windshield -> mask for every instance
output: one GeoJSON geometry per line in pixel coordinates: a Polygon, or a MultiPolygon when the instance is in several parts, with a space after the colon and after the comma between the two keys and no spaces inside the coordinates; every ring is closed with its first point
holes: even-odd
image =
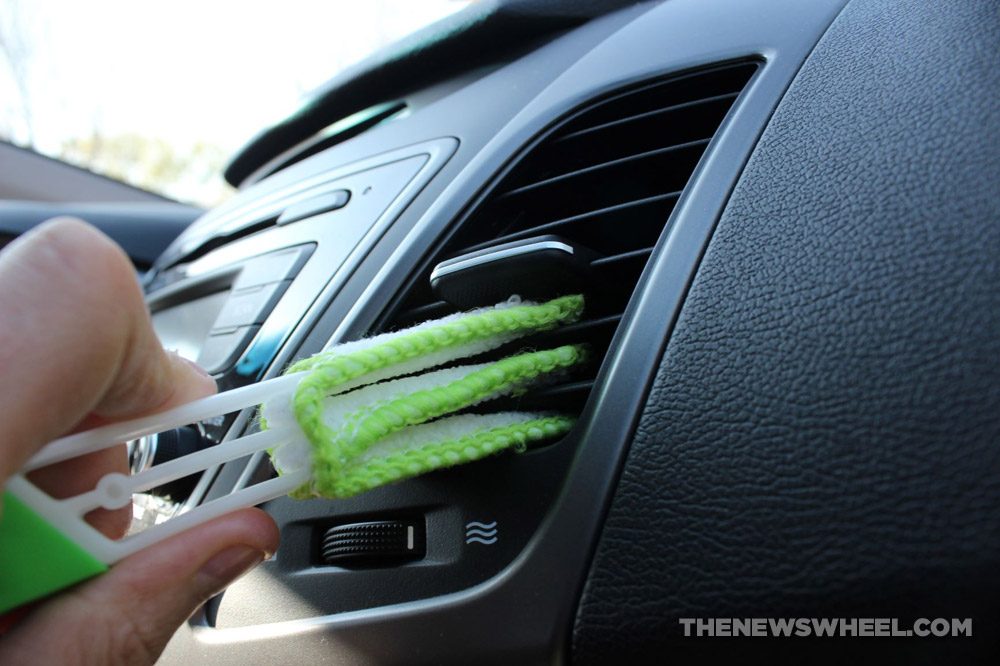
{"type": "Polygon", "coordinates": [[[284,0],[273,4],[192,0],[150,3],[127,0],[1,0],[0,5],[0,139],[182,201],[212,207],[232,193],[220,175],[228,157],[256,133],[296,108],[304,95],[347,66],[358,61],[380,47],[468,5],[462,0],[380,0],[311,2],[284,0]]]}

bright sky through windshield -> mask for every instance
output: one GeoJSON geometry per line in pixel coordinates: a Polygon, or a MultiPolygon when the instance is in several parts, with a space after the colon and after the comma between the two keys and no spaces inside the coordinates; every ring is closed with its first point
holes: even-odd
{"type": "Polygon", "coordinates": [[[254,2],[175,0],[166,3],[129,0],[0,0],[0,138],[127,178],[179,199],[212,205],[228,194],[218,173],[226,158],[256,132],[296,107],[301,95],[381,46],[468,5],[464,0],[353,0],[254,2]]]}

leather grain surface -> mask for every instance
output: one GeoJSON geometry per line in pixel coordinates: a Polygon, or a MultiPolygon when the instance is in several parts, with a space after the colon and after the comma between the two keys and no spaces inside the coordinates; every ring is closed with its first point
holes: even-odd
{"type": "Polygon", "coordinates": [[[835,21],[793,82],[764,133],[713,236],[667,348],[620,479],[582,596],[572,636],[572,658],[579,663],[675,662],[724,656],[739,662],[839,661],[851,657],[934,663],[996,658],[1000,625],[1000,96],[1000,5],[994,1],[854,0],[835,21]],[[915,618],[973,618],[973,638],[684,639],[679,617],[898,617],[903,628],[915,618]]]}

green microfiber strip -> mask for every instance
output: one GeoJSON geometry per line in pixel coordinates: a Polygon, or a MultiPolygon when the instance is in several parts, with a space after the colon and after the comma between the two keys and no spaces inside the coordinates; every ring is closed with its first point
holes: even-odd
{"type": "Polygon", "coordinates": [[[583,295],[568,295],[539,304],[518,305],[472,313],[419,330],[405,331],[381,344],[343,356],[337,348],[300,360],[287,369],[286,374],[307,370],[319,370],[322,374],[314,379],[320,389],[332,390],[343,383],[377,369],[440,350],[508,333],[543,330],[574,321],[582,314],[584,303],[583,295]]]}
{"type": "Polygon", "coordinates": [[[569,417],[554,416],[539,418],[508,426],[473,433],[457,439],[432,443],[412,450],[406,450],[370,460],[347,469],[341,477],[331,479],[320,489],[324,496],[349,497],[386,484],[423,474],[431,471],[474,461],[510,448],[522,451],[531,443],[560,436],[568,432],[574,423],[574,419],[569,417]]]}
{"type": "MultiPolygon", "coordinates": [[[[418,425],[447,414],[451,414],[489,398],[514,391],[528,382],[557,370],[570,367],[586,360],[586,349],[580,345],[568,345],[549,350],[528,353],[500,360],[450,383],[399,397],[349,415],[340,431],[336,432],[324,424],[322,431],[310,422],[311,432],[322,433],[318,442],[309,437],[312,448],[312,480],[292,493],[291,497],[302,498],[313,496],[338,497],[338,481],[350,472],[363,475],[376,460],[357,463],[358,457],[378,441],[409,426],[418,425]]],[[[322,401],[313,418],[322,420],[322,401]]],[[[308,430],[297,410],[295,417],[304,430],[308,430]]],[[[431,455],[434,445],[427,445],[424,452],[431,455]]]]}
{"type": "Polygon", "coordinates": [[[537,305],[516,306],[471,314],[427,328],[402,333],[374,346],[342,355],[335,349],[298,362],[289,368],[288,372],[311,371],[298,386],[293,399],[293,410],[297,421],[313,446],[318,449],[325,448],[336,434],[322,419],[323,399],[343,384],[386,367],[438,351],[505,334],[546,329],[578,319],[583,309],[583,296],[570,295],[537,305]]]}

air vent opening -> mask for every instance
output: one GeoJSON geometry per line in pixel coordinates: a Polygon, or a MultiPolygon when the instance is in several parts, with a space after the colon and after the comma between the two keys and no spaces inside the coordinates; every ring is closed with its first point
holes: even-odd
{"type": "Polygon", "coordinates": [[[430,287],[430,273],[435,265],[452,257],[535,236],[554,234],[601,254],[590,264],[595,284],[586,292],[587,304],[583,320],[562,329],[541,333],[486,354],[476,361],[499,358],[525,348],[541,349],[569,343],[587,342],[592,352],[591,363],[549,385],[535,388],[522,395],[483,403],[472,410],[480,413],[516,409],[539,410],[578,414],[584,408],[612,339],[640,277],[684,189],[712,139],[758,65],[751,61],[716,66],[635,86],[590,103],[564,119],[528,148],[452,229],[451,234],[428,258],[376,331],[395,330],[458,311],[454,306],[437,298],[430,287]]]}

